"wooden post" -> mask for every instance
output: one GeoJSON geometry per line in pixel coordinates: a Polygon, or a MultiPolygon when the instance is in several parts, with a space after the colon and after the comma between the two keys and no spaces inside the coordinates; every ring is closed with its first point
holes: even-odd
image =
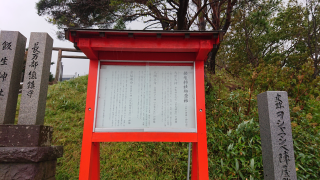
{"type": "Polygon", "coordinates": [[[56,67],[56,71],[54,83],[55,84],[59,81],[60,67],[62,56],[62,49],[59,49],[58,53],[58,57],[56,67]]]}

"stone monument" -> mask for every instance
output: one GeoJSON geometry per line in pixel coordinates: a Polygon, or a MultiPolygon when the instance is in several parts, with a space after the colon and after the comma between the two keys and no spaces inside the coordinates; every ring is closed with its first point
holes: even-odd
{"type": "Polygon", "coordinates": [[[18,122],[19,125],[43,125],[44,121],[45,110],[47,94],[49,79],[51,59],[53,40],[47,33],[31,33],[25,71],[24,80],[20,105],[19,117],[18,122]]]}
{"type": "MultiPolygon", "coordinates": [[[[12,125],[0,124],[0,180],[22,179],[43,180],[55,180],[56,159],[63,156],[63,146],[51,146],[53,128],[48,126],[43,126],[44,119],[50,68],[53,39],[46,33],[31,33],[31,37],[28,52],[24,80],[22,95],[20,105],[20,112],[18,121],[18,125],[12,125]]],[[[6,70],[14,69],[15,70],[7,71],[13,74],[17,74],[18,83],[11,88],[4,89],[17,94],[18,96],[20,74],[22,69],[16,69],[6,61],[7,66],[6,70]]],[[[9,48],[13,49],[16,47],[25,46],[25,40],[18,41],[19,45],[14,44],[14,38],[12,37],[4,40],[11,43],[2,48],[9,48]]],[[[17,57],[22,57],[22,61],[14,59],[14,63],[17,63],[17,67],[23,65],[24,50],[16,54],[17,57]]],[[[15,109],[14,114],[3,120],[3,122],[13,124],[15,115],[15,109]]],[[[10,79],[10,82],[5,84],[5,87],[9,86],[8,84],[15,82],[15,80],[10,79]]],[[[7,72],[6,79],[10,76],[7,72]]],[[[20,34],[16,32],[16,37],[20,34]]],[[[8,55],[4,54],[9,60],[8,55]]],[[[13,98],[9,96],[7,99],[13,98]]],[[[10,61],[13,57],[10,56],[10,61]]],[[[1,43],[4,41],[0,39],[1,43]]]]}
{"type": "Polygon", "coordinates": [[[26,38],[21,34],[17,31],[1,31],[0,38],[0,124],[13,124],[15,119],[16,110],[20,81],[23,65],[23,61],[26,43],[26,38]]]}
{"type": "Polygon", "coordinates": [[[297,178],[296,174],[294,152],[289,108],[288,97],[287,92],[283,91],[268,91],[258,95],[258,107],[260,130],[262,149],[264,176],[264,180],[296,180],[297,178]]]}

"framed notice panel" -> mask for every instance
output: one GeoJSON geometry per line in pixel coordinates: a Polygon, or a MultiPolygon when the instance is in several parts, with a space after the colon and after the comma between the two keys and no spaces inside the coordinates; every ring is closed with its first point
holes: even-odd
{"type": "Polygon", "coordinates": [[[219,44],[224,32],[220,31],[150,31],[77,29],[66,29],[66,38],[72,42],[76,48],[81,50],[90,60],[82,145],[79,175],[79,180],[100,180],[100,142],[192,142],[192,180],[209,180],[208,167],[206,125],[204,69],[204,64],[213,46],[219,44]]]}
{"type": "Polygon", "coordinates": [[[96,105],[95,119],[93,129],[94,132],[197,132],[197,127],[195,105],[196,101],[195,96],[195,73],[194,62],[187,63],[147,62],[122,62],[100,61],[97,82],[96,105]]]}

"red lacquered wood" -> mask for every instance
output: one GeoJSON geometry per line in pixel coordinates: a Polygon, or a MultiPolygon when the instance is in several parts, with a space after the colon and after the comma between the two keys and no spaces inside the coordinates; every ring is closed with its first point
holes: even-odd
{"type": "Polygon", "coordinates": [[[89,38],[83,38],[79,40],[78,45],[78,46],[82,51],[90,60],[98,60],[98,52],[93,50],[91,46],[91,39],[89,38]]]}
{"type": "Polygon", "coordinates": [[[191,170],[192,168],[191,173],[192,173],[191,175],[191,179],[194,180],[198,180],[198,162],[199,164],[198,159],[198,144],[197,142],[193,142],[192,145],[192,165],[191,170]]]}
{"type": "Polygon", "coordinates": [[[163,63],[147,62],[103,62],[103,61],[99,64],[102,65],[120,65],[137,66],[147,66],[145,65],[152,66],[193,66],[193,63],[163,63]]]}
{"type": "MultiPolygon", "coordinates": [[[[94,117],[95,100],[97,76],[98,68],[98,62],[100,61],[94,60],[90,60],[89,74],[88,79],[87,92],[87,96],[85,114],[84,126],[83,133],[82,146],[81,155],[80,166],[79,179],[82,180],[86,180],[90,179],[90,168],[92,160],[92,148],[93,144],[91,140],[92,138],[93,123],[94,117]]],[[[99,155],[95,155],[93,156],[97,156],[99,155]]]]}
{"type": "Polygon", "coordinates": [[[69,34],[69,40],[73,42],[91,59],[90,64],[84,126],[79,178],[84,180],[93,179],[95,180],[100,178],[100,161],[99,142],[193,142],[192,161],[192,179],[201,180],[209,180],[208,170],[206,126],[205,105],[204,78],[204,62],[213,45],[219,43],[219,39],[207,37],[207,35],[198,35],[189,39],[185,38],[184,34],[180,35],[178,34],[166,35],[161,38],[152,37],[144,33],[135,34],[134,38],[129,38],[127,33],[116,32],[112,33],[104,33],[105,37],[100,37],[99,32],[94,32],[78,31],[74,37],[69,34]],[[99,60],[140,61],[146,61],[141,63],[117,62],[103,62],[100,64],[113,65],[147,65],[145,64],[160,66],[164,65],[171,66],[192,66],[192,63],[169,63],[161,64],[157,62],[149,63],[153,61],[180,61],[195,62],[196,92],[197,133],[167,133],[163,132],[159,133],[155,132],[123,132],[93,133],[94,115],[97,76],[99,60]]]}
{"type": "Polygon", "coordinates": [[[100,142],[94,142],[93,144],[92,142],[91,160],[90,173],[89,178],[90,176],[91,180],[100,180],[100,142]]]}
{"type": "Polygon", "coordinates": [[[158,52],[120,52],[116,51],[112,52],[106,51],[102,51],[100,52],[99,53],[99,59],[102,60],[123,60],[142,61],[195,61],[197,54],[198,53],[192,52],[186,52],[182,53],[180,52],[174,53],[162,52],[164,53],[158,52]]]}
{"type": "Polygon", "coordinates": [[[198,176],[200,180],[205,180],[209,179],[208,168],[207,144],[206,127],[206,119],[205,104],[204,73],[204,61],[197,61],[195,62],[196,84],[196,103],[197,121],[198,143],[197,142],[198,152],[197,150],[198,157],[197,155],[198,161],[198,176]]]}
{"type": "Polygon", "coordinates": [[[97,133],[93,133],[92,140],[92,142],[197,142],[197,133],[173,133],[153,132],[107,132],[109,133],[103,132],[105,133],[99,132],[95,132],[97,133]]]}
{"type": "MultiPolygon", "coordinates": [[[[105,38],[96,38],[91,40],[91,46],[94,51],[120,51],[125,52],[123,51],[140,52],[199,52],[200,46],[199,39],[191,39],[187,40],[183,39],[175,39],[177,40],[169,39],[160,39],[156,40],[148,39],[125,39],[127,40],[109,38],[103,39],[105,38]]],[[[204,40],[209,42],[207,44],[213,44],[213,40],[204,40]]],[[[79,42],[80,44],[82,39],[81,38],[79,42]]]]}
{"type": "Polygon", "coordinates": [[[208,53],[211,51],[212,47],[212,42],[207,40],[204,40],[200,41],[199,45],[200,47],[197,53],[196,61],[206,61],[208,53]]]}

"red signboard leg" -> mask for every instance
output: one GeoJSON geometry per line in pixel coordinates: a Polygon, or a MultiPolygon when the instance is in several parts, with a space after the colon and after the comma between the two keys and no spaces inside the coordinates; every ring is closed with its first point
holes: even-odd
{"type": "Polygon", "coordinates": [[[97,161],[99,161],[99,143],[92,143],[93,126],[94,118],[95,97],[96,91],[97,74],[98,66],[98,60],[90,60],[90,64],[87,89],[87,99],[86,103],[85,116],[83,134],[80,165],[79,179],[84,180],[95,179],[90,176],[100,179],[97,173],[100,169],[97,161]]]}
{"type": "Polygon", "coordinates": [[[192,143],[192,172],[191,179],[194,180],[198,180],[198,144],[199,143],[196,142],[192,143]]]}
{"type": "Polygon", "coordinates": [[[205,102],[205,98],[204,71],[204,62],[202,61],[197,61],[195,62],[196,84],[196,92],[197,96],[196,103],[197,109],[196,107],[197,117],[197,129],[198,137],[197,148],[198,170],[198,179],[201,180],[209,180],[208,167],[207,145],[206,126],[206,121],[205,102]]]}
{"type": "Polygon", "coordinates": [[[207,141],[205,131],[204,134],[200,134],[199,132],[198,139],[198,168],[199,180],[205,180],[209,179],[208,168],[208,164],[207,147],[207,141]]]}
{"type": "Polygon", "coordinates": [[[91,160],[90,172],[91,174],[90,173],[91,180],[100,180],[100,144],[99,142],[96,142],[92,143],[91,160]]]}

